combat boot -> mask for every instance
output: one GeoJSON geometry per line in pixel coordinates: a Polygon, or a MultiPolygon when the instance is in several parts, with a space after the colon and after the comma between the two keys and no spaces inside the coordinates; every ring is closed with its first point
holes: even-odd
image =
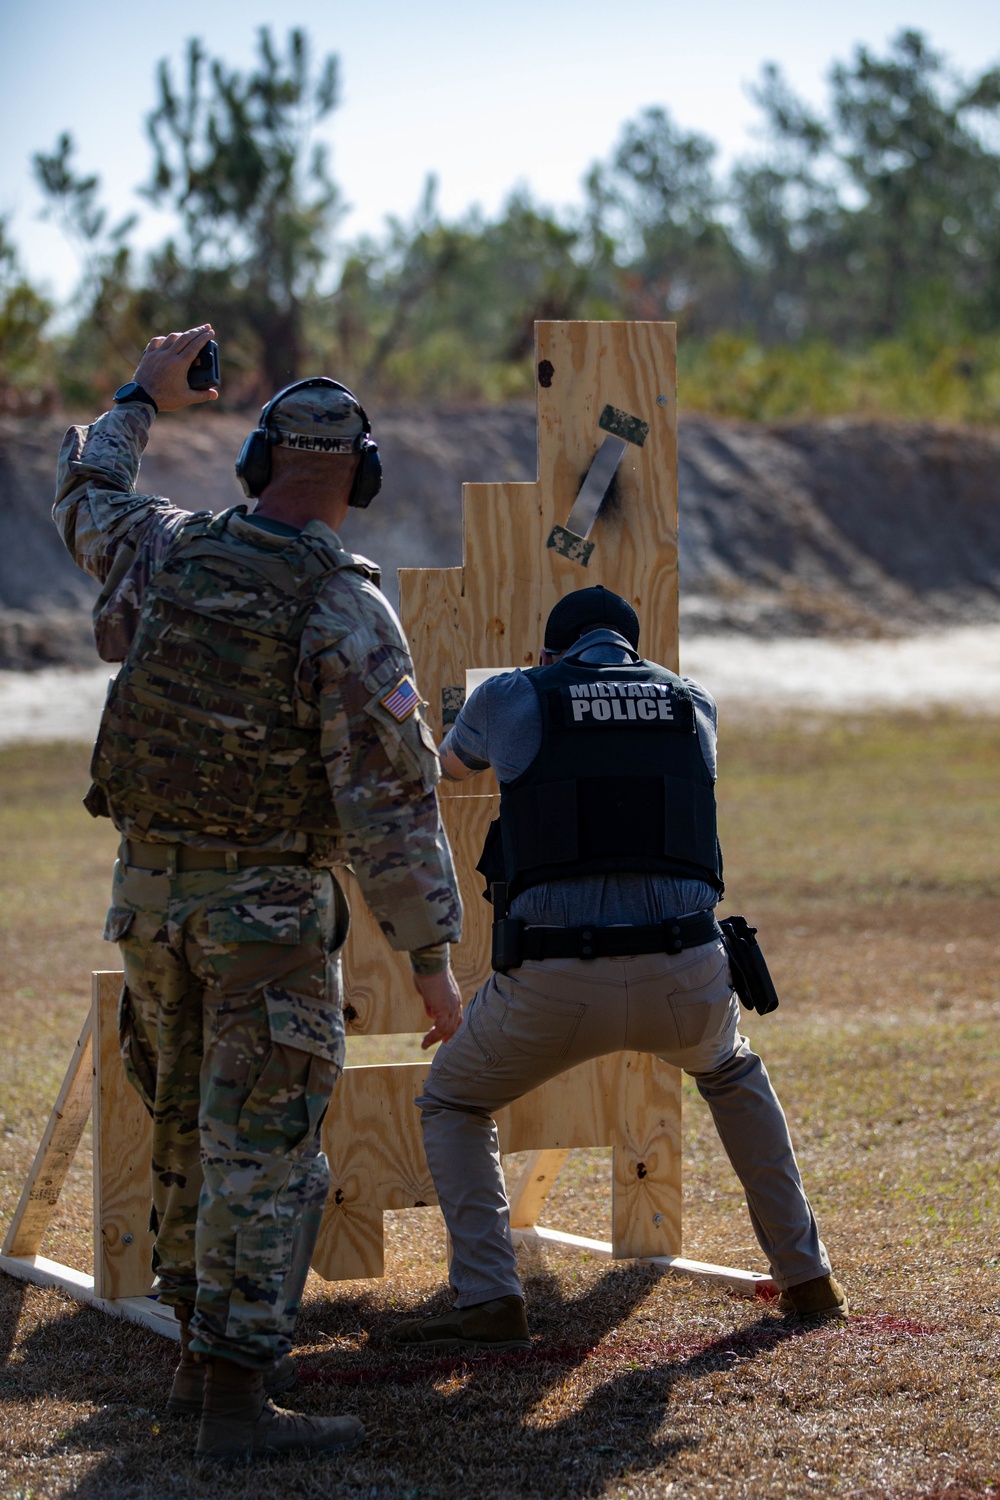
{"type": "Polygon", "coordinates": [[[783,1291],[778,1300],[778,1308],[783,1313],[794,1316],[804,1322],[815,1323],[830,1320],[846,1319],[850,1310],[846,1292],[833,1276],[828,1274],[799,1284],[783,1291]]]}
{"type": "Polygon", "coordinates": [[[482,1303],[436,1315],[404,1320],[393,1329],[390,1336],[392,1342],[401,1346],[490,1351],[501,1351],[530,1348],[530,1338],[523,1299],[516,1295],[508,1295],[482,1303]]]}
{"type": "Polygon", "coordinates": [[[349,1449],[363,1440],[366,1431],[360,1421],[354,1417],[312,1418],[276,1408],[265,1396],[262,1373],[217,1356],[205,1359],[206,1372],[203,1410],[196,1451],[201,1460],[228,1465],[248,1463],[257,1458],[288,1454],[331,1454],[349,1449]]]}
{"type": "MultiPolygon", "coordinates": [[[[180,1304],[173,1307],[180,1330],[181,1357],[175,1369],[171,1391],[166,1404],[166,1410],[170,1415],[200,1417],[202,1412],[206,1363],[190,1351],[190,1323],[194,1308],[189,1304],[180,1304]]],[[[293,1388],[297,1382],[297,1369],[292,1356],[286,1353],[263,1376],[265,1395],[270,1396],[280,1394],[293,1388]]]]}

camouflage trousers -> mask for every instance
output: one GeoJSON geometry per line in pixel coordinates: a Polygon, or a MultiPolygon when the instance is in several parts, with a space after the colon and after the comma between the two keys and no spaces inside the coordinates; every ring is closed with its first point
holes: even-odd
{"type": "Polygon", "coordinates": [[[119,942],[125,970],[119,1017],[121,1048],[127,1074],[152,1117],[152,1221],[156,1234],[154,1261],[162,1301],[194,1304],[193,1350],[264,1368],[290,1348],[292,1331],[327,1194],[329,1170],[319,1142],[320,1127],[345,1056],[339,955],[349,923],[346,900],[330,871],[286,866],[162,875],[118,861],[105,937],[119,942]]]}

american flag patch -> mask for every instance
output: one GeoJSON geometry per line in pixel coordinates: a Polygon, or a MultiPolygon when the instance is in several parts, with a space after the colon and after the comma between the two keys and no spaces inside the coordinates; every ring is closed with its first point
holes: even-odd
{"type": "Polygon", "coordinates": [[[398,723],[404,721],[414,710],[418,705],[420,700],[413,683],[408,677],[404,677],[390,693],[379,701],[398,723]]]}

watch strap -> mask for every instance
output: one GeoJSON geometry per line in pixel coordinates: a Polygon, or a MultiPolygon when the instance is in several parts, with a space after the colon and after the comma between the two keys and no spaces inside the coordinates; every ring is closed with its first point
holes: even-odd
{"type": "Polygon", "coordinates": [[[135,402],[140,402],[150,405],[157,414],[159,409],[156,402],[146,390],[136,382],[129,382],[117,390],[113,397],[114,404],[129,404],[135,402]]]}

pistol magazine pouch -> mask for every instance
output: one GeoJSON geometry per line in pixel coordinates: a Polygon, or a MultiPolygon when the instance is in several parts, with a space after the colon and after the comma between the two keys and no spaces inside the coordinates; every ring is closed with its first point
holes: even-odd
{"type": "Polygon", "coordinates": [[[779,1006],[779,1000],[761,949],[756,940],[756,928],[751,928],[743,916],[736,915],[720,920],[720,925],[730,964],[733,987],[744,1007],[765,1016],[779,1006]]]}

